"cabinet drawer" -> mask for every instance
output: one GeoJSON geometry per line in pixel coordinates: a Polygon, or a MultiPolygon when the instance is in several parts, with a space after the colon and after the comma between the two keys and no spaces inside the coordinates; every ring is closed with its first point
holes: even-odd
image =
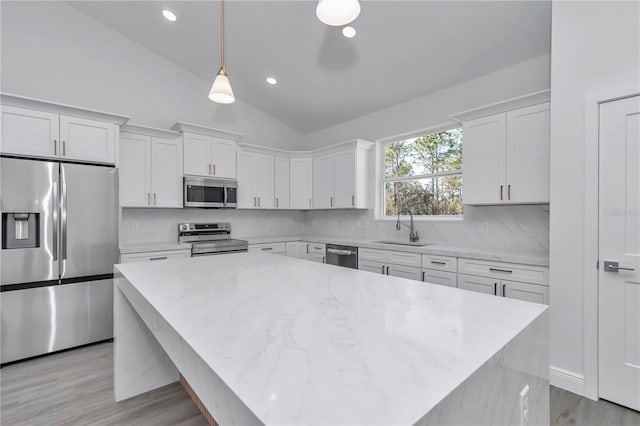
{"type": "Polygon", "coordinates": [[[510,298],[548,305],[549,303],[549,290],[548,286],[515,282],[505,280],[500,282],[501,286],[501,294],[505,297],[510,298]]]}
{"type": "Polygon", "coordinates": [[[385,269],[385,265],[380,262],[365,260],[360,259],[358,265],[358,269],[379,274],[384,274],[385,269]]]}
{"type": "Polygon", "coordinates": [[[250,244],[248,250],[251,252],[260,252],[276,254],[286,254],[286,246],[284,242],[278,243],[272,243],[254,244],[250,244]]]}
{"type": "Polygon", "coordinates": [[[307,245],[306,249],[307,253],[312,254],[320,254],[324,256],[326,254],[325,249],[325,244],[321,243],[306,242],[306,246],[307,245]]]}
{"type": "Polygon", "coordinates": [[[358,254],[360,259],[381,262],[388,264],[408,266],[420,268],[422,260],[421,258],[421,254],[417,253],[383,250],[360,248],[358,254]]]}
{"type": "Polygon", "coordinates": [[[499,280],[489,278],[485,277],[465,275],[463,274],[457,274],[457,284],[458,288],[489,294],[493,295],[497,295],[498,289],[499,280]]]}
{"type": "Polygon", "coordinates": [[[495,279],[515,281],[543,285],[548,285],[548,268],[544,267],[498,262],[460,258],[458,260],[458,272],[464,274],[488,277],[495,279]]]}
{"type": "Polygon", "coordinates": [[[422,281],[427,283],[434,284],[442,285],[452,287],[457,287],[457,274],[454,272],[445,271],[429,269],[422,269],[422,281]]]}
{"type": "Polygon", "coordinates": [[[457,272],[457,258],[455,257],[434,255],[422,254],[422,267],[426,269],[453,272],[457,272]]]}
{"type": "Polygon", "coordinates": [[[124,264],[125,263],[143,262],[152,261],[160,261],[164,260],[182,258],[186,258],[191,256],[190,250],[170,250],[168,251],[146,252],[125,254],[121,255],[120,262],[124,264]]]}
{"type": "Polygon", "coordinates": [[[308,259],[313,262],[322,263],[326,263],[326,258],[324,253],[310,253],[308,259]]]}
{"type": "Polygon", "coordinates": [[[421,270],[419,267],[396,265],[389,265],[385,267],[387,275],[391,276],[404,278],[412,280],[420,281],[421,274],[421,270]]]}

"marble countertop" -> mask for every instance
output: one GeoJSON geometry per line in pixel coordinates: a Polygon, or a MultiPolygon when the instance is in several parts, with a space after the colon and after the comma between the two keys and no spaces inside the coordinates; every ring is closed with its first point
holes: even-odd
{"type": "Polygon", "coordinates": [[[241,238],[249,241],[249,244],[272,243],[286,241],[305,241],[332,244],[352,245],[361,248],[368,248],[409,252],[448,256],[468,258],[542,266],[549,266],[549,256],[548,252],[536,251],[527,251],[509,250],[497,248],[464,247],[433,244],[420,247],[377,243],[371,240],[351,239],[316,236],[274,236],[272,237],[260,237],[256,238],[248,237],[241,238]]]}
{"type": "Polygon", "coordinates": [[[123,245],[119,249],[121,255],[124,254],[138,253],[149,252],[164,251],[175,250],[191,250],[191,243],[183,243],[176,241],[166,241],[164,242],[136,243],[123,245]]]}
{"type": "Polygon", "coordinates": [[[340,267],[262,253],[239,253],[230,255],[179,259],[155,263],[132,263],[115,266],[151,305],[264,424],[414,424],[546,310],[546,306],[340,267]]]}

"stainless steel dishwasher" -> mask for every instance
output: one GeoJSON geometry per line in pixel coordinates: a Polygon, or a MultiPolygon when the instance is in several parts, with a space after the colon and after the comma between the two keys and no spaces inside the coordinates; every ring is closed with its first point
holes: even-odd
{"type": "Polygon", "coordinates": [[[358,269],[358,248],[353,246],[346,246],[330,244],[326,244],[326,263],[350,268],[354,269],[358,269]]]}

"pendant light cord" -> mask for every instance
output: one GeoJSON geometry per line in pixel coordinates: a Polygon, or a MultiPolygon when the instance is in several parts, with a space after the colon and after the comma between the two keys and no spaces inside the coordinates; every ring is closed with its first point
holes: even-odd
{"type": "Polygon", "coordinates": [[[220,26],[221,48],[221,68],[224,69],[224,0],[220,0],[220,26]]]}

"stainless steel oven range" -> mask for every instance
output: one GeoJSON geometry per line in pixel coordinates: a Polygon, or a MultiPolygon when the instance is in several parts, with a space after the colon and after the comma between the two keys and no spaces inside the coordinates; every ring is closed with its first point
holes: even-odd
{"type": "Polygon", "coordinates": [[[221,254],[235,252],[244,252],[248,251],[248,242],[244,240],[231,239],[231,223],[183,223],[178,226],[179,232],[179,242],[192,242],[192,257],[197,256],[221,254]]]}

